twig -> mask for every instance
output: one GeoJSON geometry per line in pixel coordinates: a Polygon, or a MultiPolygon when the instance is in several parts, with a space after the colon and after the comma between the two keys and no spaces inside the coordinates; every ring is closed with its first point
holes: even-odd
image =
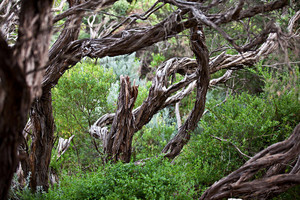
{"type": "Polygon", "coordinates": [[[144,13],[140,15],[136,14],[134,14],[130,16],[125,19],[120,23],[113,29],[107,34],[104,36],[102,37],[105,38],[109,36],[114,32],[128,21],[130,20],[132,21],[128,24],[130,24],[134,23],[137,19],[144,20],[146,20],[150,15],[158,10],[166,4],[163,4],[159,6],[156,9],[155,6],[160,2],[158,1],[154,3],[155,4],[150,7],[152,8],[150,8],[144,13]]]}
{"type": "Polygon", "coordinates": [[[236,145],[229,141],[225,139],[220,138],[216,136],[210,135],[212,137],[220,141],[227,142],[229,143],[236,148],[237,151],[242,155],[250,159],[253,158],[249,156],[242,152],[236,145]]]}
{"type": "MultiPolygon", "coordinates": [[[[226,97],[223,101],[218,104],[216,104],[213,108],[217,107],[226,102],[227,100],[227,95],[226,97]]],[[[208,110],[204,110],[206,111],[202,114],[204,115],[208,113],[210,111],[208,110]]]]}

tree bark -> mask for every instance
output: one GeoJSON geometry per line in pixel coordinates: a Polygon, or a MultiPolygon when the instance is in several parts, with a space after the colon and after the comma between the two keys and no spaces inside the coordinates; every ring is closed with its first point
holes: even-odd
{"type": "MultiPolygon", "coordinates": [[[[152,81],[152,87],[151,87],[147,98],[140,107],[136,108],[133,112],[136,120],[136,132],[151,120],[152,116],[160,110],[170,105],[172,105],[180,101],[192,91],[197,85],[196,81],[199,77],[197,70],[199,67],[197,60],[186,58],[172,58],[164,63],[157,69],[156,74],[152,81]],[[168,78],[175,73],[185,75],[185,80],[170,86],[167,83],[168,78]]],[[[278,33],[270,33],[266,41],[256,51],[249,51],[236,55],[225,54],[224,52],[217,56],[210,59],[209,64],[209,73],[212,74],[223,69],[237,69],[246,66],[252,66],[262,58],[267,56],[278,48],[278,44],[276,41],[280,40],[278,33]]],[[[180,134],[176,135],[170,143],[164,148],[163,153],[169,153],[165,156],[173,157],[179,153],[185,141],[189,140],[189,134],[184,132],[183,129],[180,134]],[[171,155],[171,148],[174,150],[173,155],[171,155]]],[[[115,114],[106,114],[99,118],[90,129],[91,134],[101,138],[106,138],[106,133],[101,131],[109,124],[111,124],[114,118],[115,114]]],[[[185,128],[190,127],[191,131],[195,125],[191,119],[203,115],[203,113],[200,109],[204,109],[205,97],[199,99],[198,103],[194,107],[194,114],[190,116],[185,128]]],[[[228,80],[233,70],[228,70],[222,77],[210,81],[209,86],[228,80]]],[[[300,15],[298,11],[295,16],[291,19],[288,30],[291,35],[292,33],[292,28],[300,15]]],[[[202,86],[206,87],[207,81],[203,78],[202,86]]],[[[202,90],[198,88],[198,92],[206,93],[206,90],[202,90]]],[[[298,37],[298,35],[294,35],[292,38],[298,37]]],[[[205,73],[202,77],[206,77],[205,73]]],[[[283,39],[288,40],[288,37],[283,39]]]]}
{"type": "Polygon", "coordinates": [[[51,94],[48,90],[44,90],[42,96],[42,100],[38,99],[35,100],[32,106],[30,114],[30,118],[33,124],[32,129],[32,138],[31,149],[29,157],[29,162],[31,175],[30,180],[30,188],[34,191],[36,190],[37,186],[42,187],[43,191],[48,191],[49,183],[49,166],[51,158],[51,152],[53,147],[54,129],[54,119],[52,113],[52,103],[51,94]]]}
{"type": "Polygon", "coordinates": [[[26,123],[27,116],[32,100],[41,94],[41,82],[44,72],[43,67],[48,59],[48,55],[49,41],[51,33],[51,18],[50,9],[52,5],[52,0],[39,1],[35,0],[22,1],[19,21],[20,23],[17,41],[14,48],[10,48],[0,33],[0,109],[0,171],[0,199],[6,199],[13,175],[15,171],[18,162],[17,149],[21,139],[23,129],[26,123]]]}
{"type": "Polygon", "coordinates": [[[246,199],[268,199],[285,191],[291,187],[300,184],[300,129],[300,124],[298,124],[290,137],[286,140],[272,145],[260,152],[250,159],[241,167],[222,179],[216,182],[204,192],[200,199],[202,200],[209,199],[214,200],[228,198],[232,197],[246,199]]]}
{"type": "Polygon", "coordinates": [[[203,113],[205,108],[206,94],[208,89],[210,77],[209,64],[209,55],[208,50],[205,44],[205,39],[202,27],[196,27],[191,30],[191,47],[196,57],[198,67],[196,69],[198,74],[197,85],[197,92],[195,104],[193,109],[184,124],[182,125],[177,134],[173,139],[171,139],[162,151],[165,155],[165,157],[172,159],[176,157],[180,152],[184,145],[189,141],[190,137],[190,132],[194,130],[203,113]]]}
{"type": "MultiPolygon", "coordinates": [[[[70,26],[66,26],[62,33],[50,51],[50,61],[46,71],[46,74],[43,78],[43,84],[44,94],[50,93],[51,87],[55,86],[60,78],[69,67],[74,65],[86,56],[93,58],[100,58],[106,56],[113,56],[130,53],[168,38],[175,35],[188,28],[193,27],[197,24],[199,19],[191,19],[184,21],[182,17],[187,11],[192,9],[184,8],[175,12],[163,21],[153,27],[140,29],[125,30],[113,35],[108,35],[102,38],[96,39],[84,39],[76,41],[83,13],[88,9],[94,10],[116,2],[113,0],[108,0],[100,2],[96,1],[89,1],[81,3],[75,0],[69,0],[70,8],[55,18],[56,21],[66,17],[68,17],[66,24],[70,23],[70,26]]],[[[169,90],[167,95],[164,94],[164,87],[158,83],[161,79],[157,79],[156,85],[157,90],[153,90],[152,99],[150,97],[146,102],[150,103],[154,99],[158,96],[158,101],[151,105],[144,104],[139,111],[133,113],[137,120],[135,130],[136,131],[142,127],[145,123],[149,122],[153,115],[167,104],[159,105],[161,102],[165,102],[170,94],[174,87],[169,90]]],[[[40,113],[40,119],[45,121],[35,120],[35,127],[41,127],[40,133],[47,132],[42,130],[44,127],[40,124],[47,124],[54,119],[45,120],[45,114],[41,112],[44,108],[37,106],[45,104],[50,101],[42,102],[47,96],[41,97],[38,104],[33,106],[33,113],[40,113]]],[[[250,12],[255,9],[252,9],[236,13],[233,13],[241,19],[252,16],[258,13],[277,9],[285,4],[276,7],[271,4],[265,4],[265,9],[261,9],[257,12],[250,12]]],[[[226,23],[237,19],[230,16],[231,10],[227,13],[223,13],[230,17],[224,18],[217,17],[215,18],[210,18],[214,23],[219,24],[226,23]]],[[[197,110],[193,114],[196,119],[199,114],[197,110]]],[[[195,125],[191,123],[188,127],[195,125]]]]}
{"type": "Polygon", "coordinates": [[[3,38],[0,35],[0,118],[1,116],[0,125],[0,199],[6,199],[12,178],[18,162],[17,149],[21,135],[22,130],[25,125],[27,115],[30,105],[30,91],[27,85],[24,74],[14,61],[12,52],[3,38]]]}
{"type": "MultiPolygon", "coordinates": [[[[52,83],[46,85],[43,80],[42,89],[43,91],[41,96],[34,100],[31,108],[30,117],[32,125],[31,129],[32,133],[31,138],[31,146],[27,152],[23,152],[23,154],[28,155],[27,160],[22,162],[22,167],[25,175],[31,173],[30,182],[30,188],[34,191],[36,190],[37,186],[42,188],[44,191],[48,191],[49,185],[49,180],[51,153],[53,146],[54,131],[55,131],[54,121],[52,109],[51,88],[57,83],[58,79],[54,79],[52,83]]],[[[49,57],[50,63],[59,53],[64,46],[73,41],[77,39],[79,34],[83,11],[82,11],[76,15],[69,16],[65,23],[65,27],[59,36],[57,40],[53,45],[49,52],[49,57]]],[[[51,69],[55,64],[60,65],[64,63],[52,63],[52,65],[49,65],[46,70],[46,76],[50,67],[51,69]]],[[[79,3],[75,0],[68,1],[70,6],[74,6],[79,3]]],[[[63,73],[59,72],[60,78],[63,73]]]]}
{"type": "Polygon", "coordinates": [[[128,76],[125,77],[121,76],[120,79],[120,87],[121,87],[118,100],[118,105],[117,109],[116,114],[113,121],[111,130],[108,135],[106,144],[107,144],[104,148],[106,155],[107,153],[108,160],[112,160],[115,162],[119,160],[127,163],[130,162],[131,154],[131,148],[133,135],[135,132],[135,120],[132,113],[132,110],[138,94],[138,87],[134,83],[132,87],[128,76]]]}

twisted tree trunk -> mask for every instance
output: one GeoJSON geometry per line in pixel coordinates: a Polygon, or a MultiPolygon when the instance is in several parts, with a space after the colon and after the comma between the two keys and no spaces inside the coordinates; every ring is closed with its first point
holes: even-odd
{"type": "Polygon", "coordinates": [[[109,160],[110,159],[114,161],[120,160],[124,162],[130,162],[131,154],[131,148],[133,135],[135,132],[135,120],[132,113],[132,110],[138,94],[138,86],[135,86],[135,83],[132,87],[128,76],[125,77],[121,76],[120,79],[120,87],[121,87],[118,100],[118,104],[116,114],[113,121],[111,130],[108,135],[106,145],[104,148],[109,160]]]}
{"type": "Polygon", "coordinates": [[[184,124],[180,128],[176,136],[168,142],[168,143],[161,152],[166,154],[165,156],[172,159],[176,157],[180,152],[185,144],[189,141],[190,137],[190,132],[195,129],[204,111],[205,107],[206,95],[208,88],[210,80],[209,62],[209,55],[208,50],[205,44],[205,39],[202,27],[196,27],[191,30],[191,47],[196,57],[197,63],[197,72],[198,76],[197,83],[197,94],[195,104],[193,109],[184,124]]]}
{"type": "Polygon", "coordinates": [[[14,48],[10,48],[0,33],[0,118],[1,116],[0,125],[0,199],[6,199],[12,178],[18,162],[17,152],[17,148],[21,140],[22,130],[25,126],[28,112],[33,99],[41,94],[41,83],[44,72],[43,67],[46,63],[48,59],[48,52],[52,21],[50,10],[53,1],[49,0],[40,1],[34,0],[28,0],[26,1],[21,1],[20,23],[17,41],[14,48]]]}
{"type": "MultiPolygon", "coordinates": [[[[53,147],[54,131],[54,121],[52,109],[51,89],[57,82],[59,78],[51,80],[51,83],[45,84],[44,79],[42,86],[43,91],[41,96],[35,100],[32,104],[30,115],[30,124],[31,122],[30,130],[24,130],[27,131],[32,131],[30,149],[27,149],[27,152],[23,152],[26,156],[27,160],[22,161],[22,167],[25,176],[31,173],[30,180],[30,188],[34,191],[36,190],[37,186],[42,187],[44,191],[48,191],[49,185],[49,180],[51,153],[53,147]]],[[[49,52],[49,58],[51,65],[46,70],[46,76],[50,69],[57,65],[62,65],[66,63],[51,63],[57,56],[64,46],[77,39],[79,34],[83,11],[75,15],[69,16],[65,23],[65,28],[59,36],[57,40],[53,45],[49,52]]],[[[79,3],[75,0],[68,0],[70,7],[77,5],[79,3]]],[[[58,76],[61,77],[63,73],[59,71],[58,76]]]]}
{"type": "Polygon", "coordinates": [[[30,91],[27,85],[24,74],[16,63],[14,61],[12,51],[8,47],[4,39],[0,36],[0,110],[0,184],[0,199],[6,199],[10,184],[18,162],[17,149],[21,135],[22,130],[25,125],[28,111],[30,107],[30,91]]]}
{"type": "Polygon", "coordinates": [[[51,157],[51,152],[53,147],[54,119],[52,113],[52,103],[51,94],[48,90],[44,90],[41,99],[43,100],[37,99],[35,100],[32,106],[30,114],[30,118],[32,123],[32,140],[31,149],[29,157],[30,173],[31,171],[30,182],[30,187],[34,192],[38,186],[42,187],[44,191],[48,191],[49,185],[49,168],[51,157]]]}

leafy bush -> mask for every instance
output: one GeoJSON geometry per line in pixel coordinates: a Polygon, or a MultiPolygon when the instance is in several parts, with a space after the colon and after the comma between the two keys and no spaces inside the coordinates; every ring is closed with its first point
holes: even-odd
{"type": "Polygon", "coordinates": [[[97,142],[92,139],[88,133],[89,126],[95,122],[98,118],[100,116],[108,112],[113,112],[114,106],[105,100],[109,93],[111,85],[115,80],[115,76],[112,69],[107,69],[86,60],[85,62],[78,64],[66,73],[59,81],[56,87],[52,90],[53,96],[53,103],[54,115],[56,126],[57,135],[66,138],[74,134],[75,135],[71,146],[63,157],[58,161],[54,158],[52,159],[51,164],[52,168],[58,172],[60,168],[65,167],[71,172],[77,171],[76,167],[82,167],[91,169],[98,165],[97,159],[99,156],[95,148],[95,144],[98,145],[97,142]]]}
{"type": "Polygon", "coordinates": [[[204,116],[199,124],[199,128],[195,131],[191,141],[187,144],[177,162],[177,164],[185,165],[187,172],[191,180],[194,180],[200,192],[204,191],[206,187],[225,176],[245,163],[248,157],[239,154],[232,144],[236,145],[242,152],[251,156],[274,143],[281,141],[287,138],[300,120],[299,92],[298,71],[297,69],[292,73],[284,73],[278,74],[264,71],[265,75],[264,81],[271,81],[271,79],[281,80],[283,81],[274,81],[273,84],[265,84],[265,92],[258,96],[254,96],[244,93],[228,97],[227,102],[216,106],[221,102],[210,98],[206,106],[209,112],[204,116]],[[219,141],[211,136],[215,136],[228,141],[219,141]],[[273,91],[268,93],[273,88],[277,88],[278,93],[273,91]],[[292,85],[288,90],[286,85],[292,85]]]}
{"type": "Polygon", "coordinates": [[[134,135],[133,142],[133,160],[137,160],[158,155],[176,131],[176,126],[175,119],[170,118],[170,113],[169,109],[165,109],[153,116],[152,120],[146,125],[138,132],[134,135]]]}
{"type": "Polygon", "coordinates": [[[152,60],[150,64],[151,67],[158,67],[162,62],[166,60],[165,56],[161,54],[156,54],[152,53],[151,56],[152,54],[152,60]]]}
{"type": "Polygon", "coordinates": [[[65,73],[65,74],[59,81],[56,87],[52,90],[53,96],[53,101],[54,115],[58,132],[70,132],[72,133],[87,130],[90,125],[102,114],[112,111],[112,107],[107,103],[106,99],[111,85],[115,78],[113,71],[109,69],[105,69],[102,67],[89,62],[85,62],[81,64],[78,64],[72,69],[65,73]]]}
{"type": "Polygon", "coordinates": [[[102,58],[99,62],[101,66],[103,66],[107,68],[112,68],[114,73],[116,76],[116,80],[119,80],[121,75],[125,76],[126,75],[130,77],[131,82],[133,82],[134,79],[138,85],[139,83],[138,71],[140,64],[140,62],[136,59],[135,54],[136,53],[131,53],[133,54],[113,57],[106,57],[102,58]]]}
{"type": "Polygon", "coordinates": [[[121,16],[126,15],[128,8],[129,10],[130,4],[125,0],[119,0],[121,1],[116,1],[118,2],[114,3],[112,9],[114,14],[118,16],[121,16]]]}
{"type": "Polygon", "coordinates": [[[25,193],[20,197],[23,199],[57,199],[61,200],[66,199],[117,199],[192,199],[194,193],[192,184],[187,183],[185,174],[182,169],[178,166],[170,164],[170,163],[160,157],[158,158],[153,158],[142,165],[126,164],[121,163],[113,164],[109,164],[104,168],[99,168],[97,172],[84,174],[77,174],[77,176],[69,176],[65,175],[60,185],[58,185],[53,188],[47,193],[31,194],[25,193]]]}

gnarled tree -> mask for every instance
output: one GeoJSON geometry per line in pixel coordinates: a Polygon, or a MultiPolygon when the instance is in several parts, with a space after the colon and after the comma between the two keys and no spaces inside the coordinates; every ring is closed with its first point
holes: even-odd
{"type": "MultiPolygon", "coordinates": [[[[0,33],[0,86],[0,114],[1,118],[0,123],[0,150],[1,154],[0,159],[0,199],[6,199],[11,180],[18,164],[17,149],[22,136],[22,131],[26,123],[27,115],[33,100],[41,95],[41,83],[44,73],[44,66],[48,60],[48,51],[51,33],[51,27],[52,20],[50,11],[52,4],[51,0],[40,1],[32,0],[21,1],[21,8],[19,16],[19,24],[17,41],[13,47],[10,47],[7,42],[8,36],[5,37],[0,33]]],[[[9,24],[14,19],[15,13],[6,8],[11,6],[14,7],[20,2],[14,1],[2,1],[0,10],[5,12],[1,17],[1,23],[3,26],[9,24]]],[[[9,27],[2,27],[2,31],[10,31],[9,27]]]]}
{"type": "MultiPolygon", "coordinates": [[[[48,18],[51,1],[36,1],[30,0],[23,3],[21,8],[19,26],[19,38],[12,49],[7,44],[6,39],[1,38],[1,55],[4,63],[1,67],[1,100],[0,105],[1,119],[15,119],[22,121],[13,135],[2,131],[16,124],[6,124],[1,120],[1,148],[10,148],[14,157],[12,164],[6,165],[6,171],[11,166],[16,166],[16,151],[19,129],[24,126],[30,103],[33,101],[30,113],[30,121],[24,131],[24,136],[31,131],[31,144],[27,149],[26,137],[21,146],[20,152],[25,158],[22,164],[25,176],[31,172],[31,187],[34,191],[37,186],[41,186],[47,191],[50,158],[53,145],[54,129],[51,100],[51,88],[55,86],[62,75],[67,70],[85,57],[98,58],[128,54],[177,35],[183,31],[190,29],[190,41],[192,50],[196,56],[196,60],[185,58],[172,58],[160,66],[152,82],[148,97],[139,108],[132,110],[131,104],[126,105],[126,116],[130,116],[130,123],[118,125],[117,120],[123,118],[119,115],[109,114],[99,119],[95,125],[101,127],[105,124],[112,123],[117,124],[108,136],[105,145],[106,150],[113,157],[127,161],[130,156],[130,136],[149,122],[154,114],[167,106],[178,102],[195,87],[197,88],[197,97],[195,105],[187,121],[183,124],[178,133],[167,145],[163,151],[168,158],[173,158],[179,154],[182,148],[189,140],[189,133],[194,129],[204,110],[206,94],[209,85],[225,79],[226,77],[209,82],[209,74],[224,69],[239,68],[243,66],[251,66],[261,58],[272,52],[272,48],[276,48],[276,42],[270,39],[278,39],[278,29],[272,23],[258,36],[241,46],[220,27],[225,24],[245,20],[260,14],[266,13],[280,9],[288,5],[288,0],[275,0],[268,3],[239,0],[235,4],[225,1],[187,1],[167,0],[157,1],[149,10],[142,14],[135,14],[125,19],[121,24],[103,32],[99,38],[92,38],[78,39],[83,17],[89,14],[94,15],[118,0],[68,0],[69,8],[54,17],[54,23],[65,20],[63,29],[48,53],[48,43],[51,27],[51,22],[48,18]],[[207,29],[214,30],[227,40],[229,44],[239,52],[235,55],[228,55],[223,53],[209,60],[209,53],[206,47],[205,36],[207,29]],[[175,5],[177,10],[156,25],[144,27],[135,25],[136,19],[145,20],[153,13],[167,4],[175,5]],[[125,134],[122,130],[127,130],[128,137],[118,137],[120,141],[113,141],[116,145],[126,141],[124,146],[112,152],[114,145],[109,145],[113,136],[117,133],[125,134]],[[178,72],[186,76],[180,83],[169,85],[168,80],[171,75],[178,72]],[[29,85],[28,92],[20,98],[16,98],[15,94],[23,94],[12,92],[18,90],[7,83],[18,83],[21,82],[23,93],[29,85]],[[24,79],[7,79],[11,76],[7,69],[18,69],[18,65],[21,71],[13,74],[24,79]],[[27,107],[21,109],[14,105],[24,105],[15,99],[24,100],[27,107]],[[5,113],[9,114],[18,113],[10,118],[6,117],[5,113]],[[46,22],[47,26],[35,26],[46,22]],[[17,62],[10,63],[15,57],[17,62]],[[21,120],[15,116],[23,116],[21,120]],[[39,89],[42,88],[42,93],[38,93],[39,89]],[[30,1],[34,4],[32,10],[30,1]],[[118,31],[121,26],[124,30],[118,31]],[[13,100],[5,100],[9,97],[13,100]],[[15,111],[11,112],[12,107],[15,111]]],[[[3,169],[6,179],[1,177],[1,183],[7,183],[11,179],[13,170],[11,167],[9,176],[3,169]]],[[[8,1],[2,1],[1,10],[10,10],[8,1]]],[[[9,23],[1,23],[3,30],[13,31],[13,28],[3,27],[9,23]]],[[[123,101],[129,98],[134,100],[136,93],[132,92],[131,96],[127,96],[123,101]]],[[[5,156],[5,163],[9,160],[10,156],[5,156]]],[[[124,91],[132,91],[132,88],[128,88],[124,91]]],[[[3,190],[6,195],[7,186],[3,190]]],[[[125,108],[119,106],[120,111],[125,108]]],[[[59,5],[58,9],[64,7],[59,5]]],[[[12,16],[8,14],[4,16],[12,16]]]]}

